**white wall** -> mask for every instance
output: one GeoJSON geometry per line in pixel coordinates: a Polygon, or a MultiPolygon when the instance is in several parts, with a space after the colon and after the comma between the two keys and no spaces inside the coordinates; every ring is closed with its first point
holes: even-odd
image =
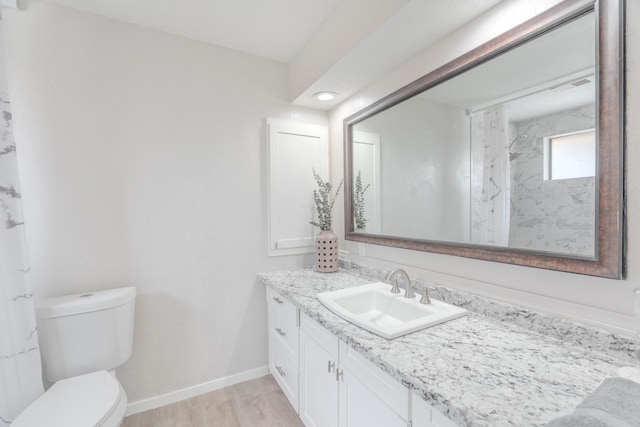
{"type": "MultiPolygon", "coordinates": [[[[632,317],[633,309],[632,290],[640,285],[640,270],[637,262],[640,239],[640,226],[637,219],[640,213],[640,147],[640,122],[632,119],[640,114],[640,22],[632,17],[640,16],[640,1],[627,1],[627,119],[627,192],[628,280],[619,281],[429,253],[347,242],[343,246],[350,259],[383,269],[393,265],[402,265],[415,276],[432,279],[441,284],[571,318],[610,330],[630,334],[630,328],[640,328],[632,317]],[[362,250],[367,256],[360,256],[362,250]]],[[[488,13],[440,40],[434,45],[331,111],[332,168],[336,180],[342,175],[342,120],[349,115],[482,43],[534,15],[557,1],[510,0],[501,3],[488,13]]],[[[338,224],[337,233],[342,228],[338,224]]]]}
{"type": "Polygon", "coordinates": [[[34,288],[37,297],[132,285],[138,288],[134,356],[117,372],[132,402],[267,365],[266,311],[264,286],[256,281],[256,272],[301,266],[311,261],[303,257],[266,258],[266,153],[263,120],[266,116],[327,125],[327,114],[290,106],[288,100],[287,68],[284,64],[35,1],[23,12],[3,10],[11,90],[34,288]]]}
{"type": "Polygon", "coordinates": [[[470,191],[468,165],[470,161],[469,120],[463,109],[446,104],[414,96],[395,108],[386,110],[356,125],[355,129],[374,133],[380,136],[381,214],[382,234],[397,236],[412,236],[418,238],[464,242],[469,242],[470,191]]]}

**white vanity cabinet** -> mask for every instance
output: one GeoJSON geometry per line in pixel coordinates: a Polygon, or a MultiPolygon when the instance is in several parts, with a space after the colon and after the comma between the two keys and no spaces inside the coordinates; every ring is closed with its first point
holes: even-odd
{"type": "Polygon", "coordinates": [[[369,427],[373,426],[396,427],[406,427],[409,423],[409,393],[408,389],[360,355],[306,315],[301,313],[300,350],[300,416],[306,427],[369,427]]]}
{"type": "Polygon", "coordinates": [[[339,339],[272,289],[267,287],[268,326],[269,330],[269,369],[306,427],[455,427],[456,425],[407,388],[339,339]]]}

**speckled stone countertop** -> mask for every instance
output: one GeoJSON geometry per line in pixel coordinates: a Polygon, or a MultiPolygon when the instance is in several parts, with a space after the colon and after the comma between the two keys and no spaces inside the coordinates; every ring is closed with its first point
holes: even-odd
{"type": "MultiPolygon", "coordinates": [[[[318,273],[311,269],[290,270],[259,274],[260,279],[383,370],[409,387],[460,426],[540,426],[559,416],[569,413],[606,378],[615,377],[617,368],[632,364],[632,341],[607,332],[458,291],[439,287],[430,295],[434,298],[466,308],[470,312],[467,316],[392,340],[385,339],[358,327],[332,313],[316,299],[316,293],[360,285],[380,280],[383,273],[350,264],[343,264],[343,268],[335,273],[318,273]]],[[[426,284],[416,280],[416,286],[419,290],[426,284]]]]}

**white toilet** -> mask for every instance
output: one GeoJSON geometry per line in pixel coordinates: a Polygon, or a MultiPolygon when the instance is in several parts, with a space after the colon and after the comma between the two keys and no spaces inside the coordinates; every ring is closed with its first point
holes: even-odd
{"type": "Polygon", "coordinates": [[[127,397],[113,370],[122,364],[130,357],[132,348],[134,310],[136,291],[131,287],[36,300],[36,313],[45,382],[56,383],[20,414],[10,426],[15,427],[120,427],[126,409],[127,397]]]}

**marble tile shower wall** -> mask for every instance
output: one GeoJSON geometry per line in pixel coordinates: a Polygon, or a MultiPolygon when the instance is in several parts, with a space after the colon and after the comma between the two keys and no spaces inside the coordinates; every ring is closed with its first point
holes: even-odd
{"type": "MultiPolygon", "coordinates": [[[[511,215],[508,246],[536,250],[545,250],[584,255],[592,255],[594,246],[594,234],[595,218],[593,214],[595,206],[595,178],[591,177],[549,181],[545,181],[543,175],[543,137],[572,132],[593,127],[595,122],[595,108],[593,104],[509,124],[509,142],[524,136],[511,147],[511,215]]],[[[472,237],[478,234],[482,225],[478,208],[482,192],[483,154],[482,127],[480,123],[472,126],[471,160],[472,164],[471,184],[472,201],[472,237]]]]}
{"type": "Polygon", "coordinates": [[[513,148],[518,156],[511,161],[511,201],[512,205],[510,235],[510,246],[539,250],[546,250],[585,255],[592,255],[594,250],[595,204],[595,177],[554,180],[543,180],[543,138],[550,136],[582,130],[595,127],[595,109],[594,104],[515,123],[512,140],[521,135],[528,135],[513,148]]]}

